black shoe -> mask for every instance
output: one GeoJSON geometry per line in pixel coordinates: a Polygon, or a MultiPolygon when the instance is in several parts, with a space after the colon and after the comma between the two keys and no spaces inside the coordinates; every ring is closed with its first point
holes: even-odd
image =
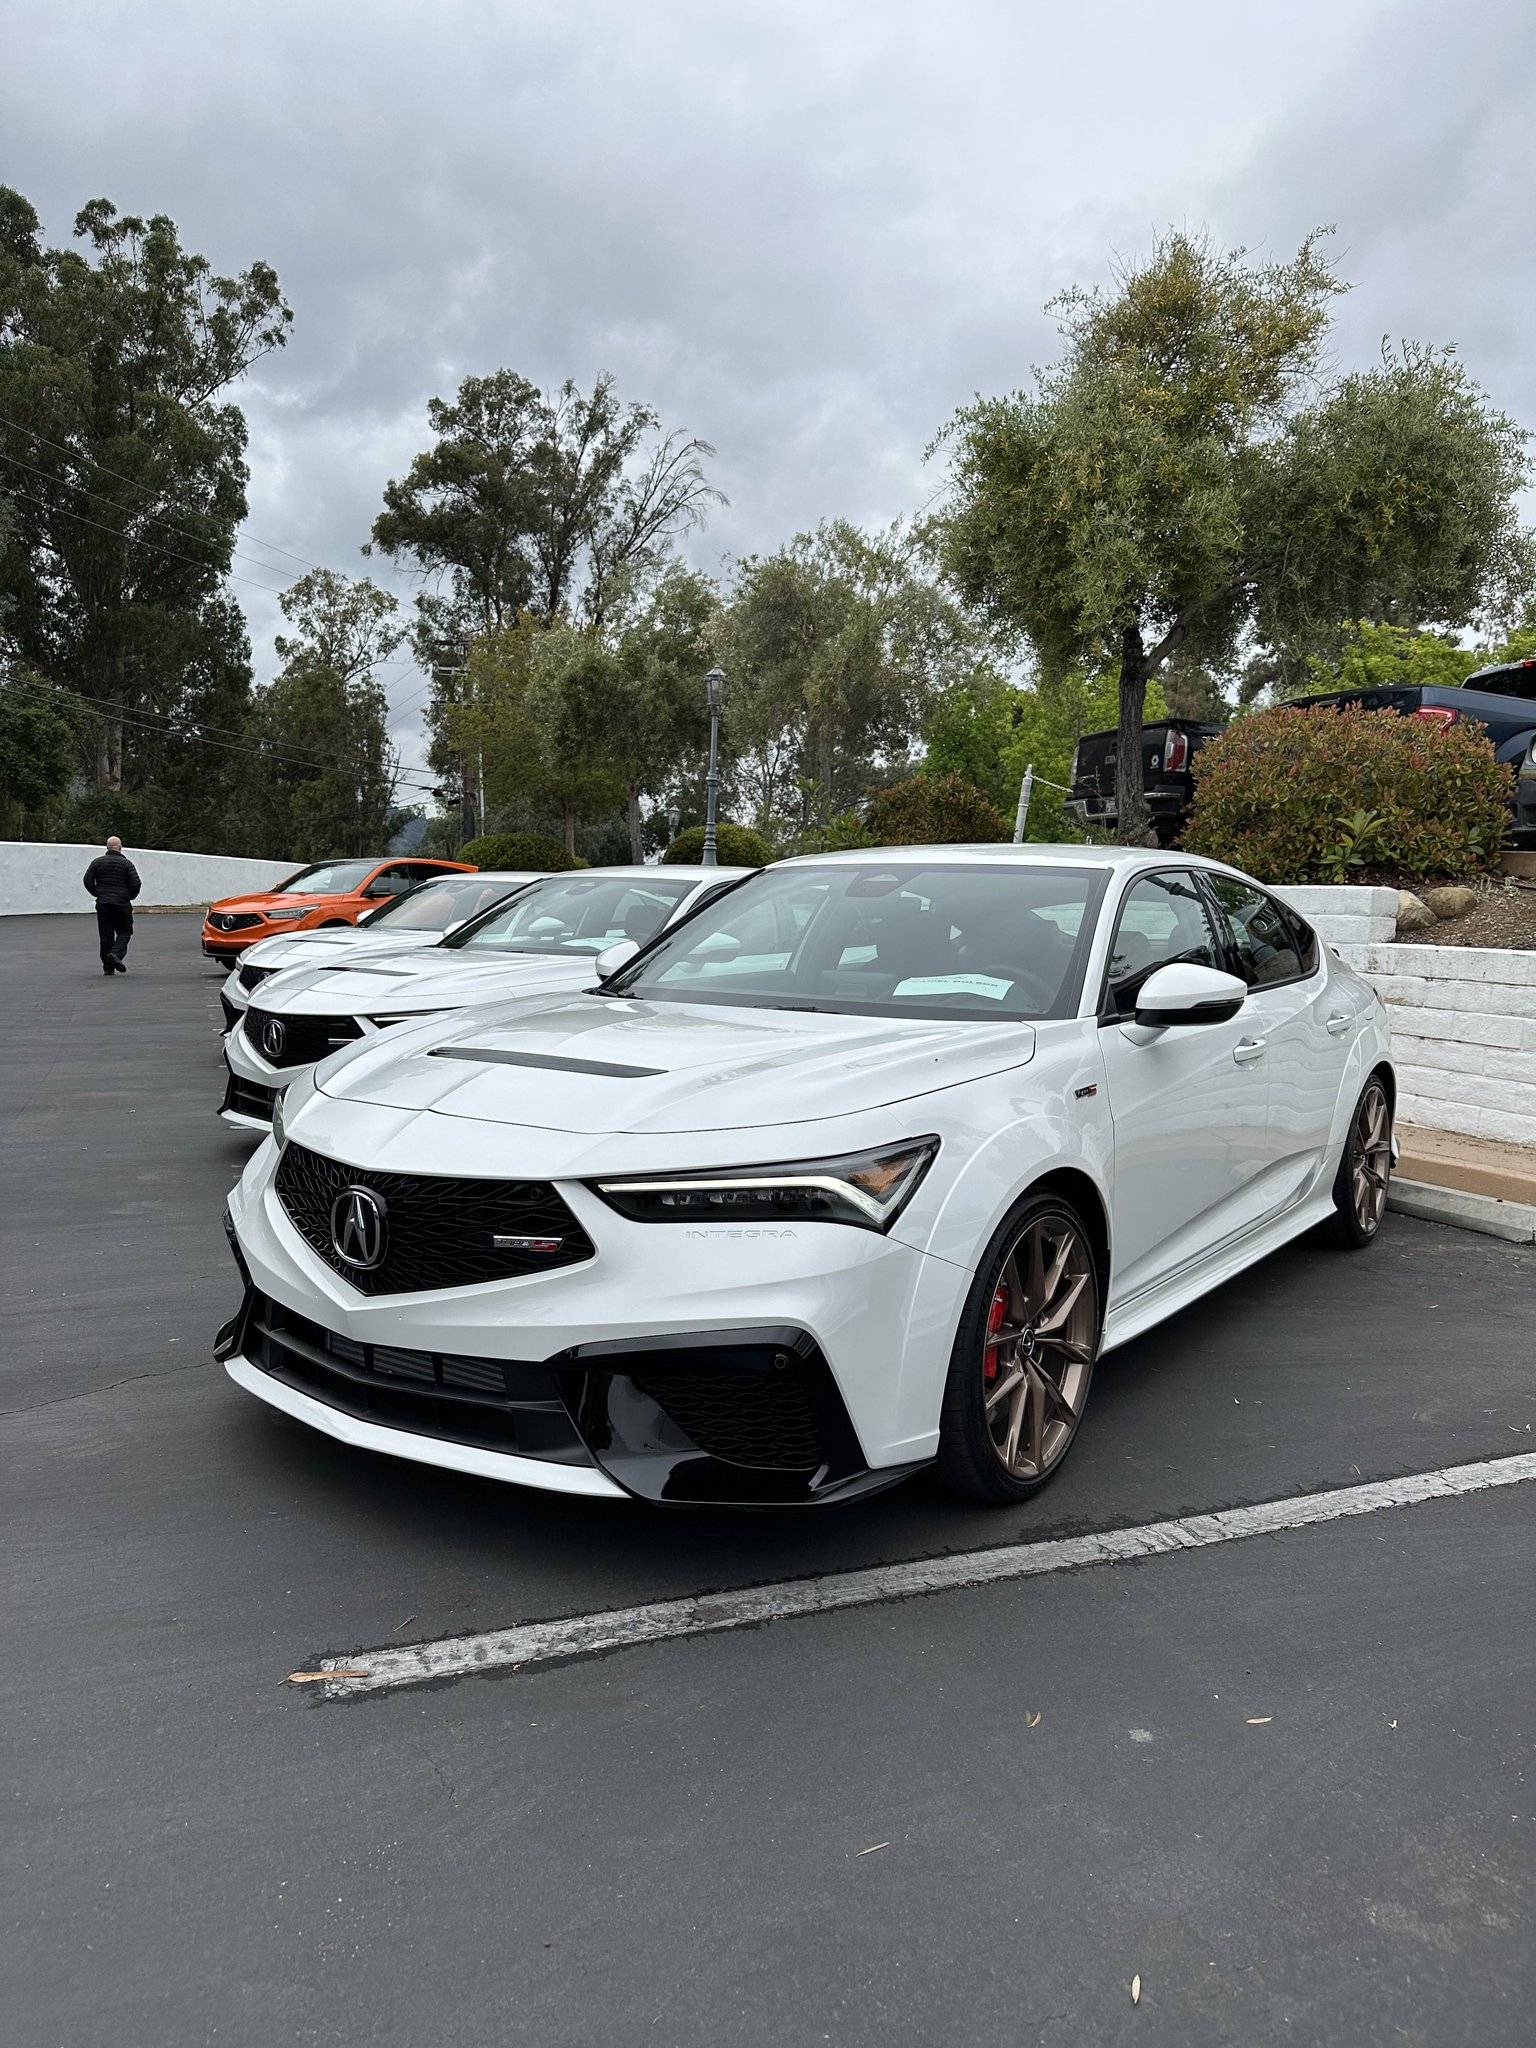
{"type": "Polygon", "coordinates": [[[102,974],[109,978],[113,976],[115,971],[112,965],[108,964],[104,964],[102,968],[102,974]]]}
{"type": "Polygon", "coordinates": [[[118,959],[114,959],[113,966],[116,973],[125,974],[128,972],[125,961],[118,959]]]}

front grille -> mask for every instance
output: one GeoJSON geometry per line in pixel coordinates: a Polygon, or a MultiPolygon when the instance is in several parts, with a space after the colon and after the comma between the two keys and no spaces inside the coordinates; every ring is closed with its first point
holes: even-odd
{"type": "Polygon", "coordinates": [[[344,1016],[317,1017],[302,1015],[278,1015],[249,1007],[242,1027],[248,1043],[275,1066],[283,1067],[315,1063],[343,1045],[353,1042],[362,1035],[362,1027],[356,1017],[344,1016]],[[263,1040],[268,1024],[280,1025],[282,1029],[281,1048],[274,1053],[263,1040]]]}
{"type": "Polygon", "coordinates": [[[262,922],[260,915],[250,913],[210,913],[209,922],[215,929],[225,932],[232,932],[253,927],[262,922]]]}
{"type": "Polygon", "coordinates": [[[648,1373],[634,1377],[635,1387],[654,1401],[701,1451],[732,1464],[784,1471],[812,1471],[824,1461],[821,1440],[806,1383],[792,1364],[761,1371],[696,1371],[648,1373]]]}
{"type": "Polygon", "coordinates": [[[247,1080],[229,1071],[222,1109],[258,1119],[264,1123],[271,1124],[275,1090],[247,1080]]]}
{"type": "Polygon", "coordinates": [[[371,1295],[473,1285],[557,1269],[593,1258],[595,1249],[568,1205],[549,1183],[441,1177],[375,1171],[354,1167],[290,1144],[284,1151],[276,1178],[277,1195],[296,1229],[327,1264],[361,1292],[371,1295]],[[355,1187],[377,1196],[384,1210],[384,1250],[377,1264],[363,1271],[340,1257],[332,1236],[332,1211],[339,1198],[355,1187]],[[496,1236],[554,1242],[554,1250],[494,1244],[496,1236]]]}
{"type": "Polygon", "coordinates": [[[547,1365],[414,1350],[360,1342],[329,1331],[253,1290],[248,1298],[241,1347],[248,1361],[274,1378],[350,1414],[386,1426],[446,1440],[553,1462],[589,1465],[592,1461],[561,1398],[555,1372],[547,1365]]]}
{"type": "Polygon", "coordinates": [[[277,970],[273,968],[244,964],[238,968],[238,979],[241,986],[247,990],[253,989],[277,970]]]}

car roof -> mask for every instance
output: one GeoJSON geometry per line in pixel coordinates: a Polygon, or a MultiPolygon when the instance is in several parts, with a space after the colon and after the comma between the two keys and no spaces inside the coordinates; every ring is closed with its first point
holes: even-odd
{"type": "Polygon", "coordinates": [[[1003,843],[866,848],[799,856],[776,865],[784,866],[840,864],[862,865],[919,860],[926,865],[994,865],[1099,867],[1117,869],[1137,866],[1162,867],[1185,864],[1220,869],[1224,864],[1178,850],[1067,843],[1032,842],[1020,845],[1003,843]]]}
{"type": "Polygon", "coordinates": [[[562,880],[567,879],[608,878],[656,881],[670,876],[695,881],[710,879],[726,880],[739,878],[756,871],[746,867],[684,865],[680,864],[630,864],[557,871],[540,879],[562,880]]]}

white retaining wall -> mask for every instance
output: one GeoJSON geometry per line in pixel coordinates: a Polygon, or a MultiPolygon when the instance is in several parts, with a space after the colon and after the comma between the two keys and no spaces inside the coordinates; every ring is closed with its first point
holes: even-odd
{"type": "Polygon", "coordinates": [[[1403,1121],[1427,1128],[1536,1147],[1536,951],[1388,943],[1339,949],[1346,959],[1372,982],[1389,1008],[1400,1089],[1398,1112],[1403,1121]]]}
{"type": "Polygon", "coordinates": [[[1399,894],[1394,888],[1357,885],[1284,885],[1274,887],[1274,893],[1305,917],[1325,943],[1338,947],[1359,946],[1392,941],[1396,927],[1399,894]]]}
{"type": "MultiPolygon", "coordinates": [[[[202,904],[244,891],[269,889],[300,864],[129,847],[125,851],[139,873],[142,885],[136,907],[202,904]]],[[[85,868],[103,849],[101,845],[0,841],[0,914],[90,913],[94,903],[81,886],[85,868]]]]}

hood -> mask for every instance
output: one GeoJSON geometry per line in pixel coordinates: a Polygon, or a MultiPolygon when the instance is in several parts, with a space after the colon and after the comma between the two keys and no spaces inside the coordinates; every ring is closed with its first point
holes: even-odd
{"type": "Polygon", "coordinates": [[[274,935],[257,941],[243,952],[241,963],[271,968],[312,964],[344,953],[349,961],[359,956],[414,951],[438,942],[440,933],[404,931],[389,935],[386,928],[375,933],[349,926],[274,935]]]}
{"type": "Polygon", "coordinates": [[[209,913],[259,914],[264,916],[273,905],[302,900],[267,892],[221,899],[209,904],[209,913]]]}
{"type": "Polygon", "coordinates": [[[478,958],[465,952],[428,947],[412,953],[379,955],[353,966],[350,949],[329,965],[292,965],[284,969],[281,989],[274,983],[262,987],[261,1006],[290,1015],[397,1015],[440,1012],[529,993],[590,987],[597,979],[593,955],[478,958]]]}
{"type": "Polygon", "coordinates": [[[316,1075],[327,1097],[488,1122],[581,1133],[690,1133],[823,1120],[878,1109],[1025,1064],[1033,1057],[1037,1037],[1031,1025],[881,1018],[642,1001],[582,994],[533,998],[446,1022],[388,1034],[326,1061],[316,1075]]]}

